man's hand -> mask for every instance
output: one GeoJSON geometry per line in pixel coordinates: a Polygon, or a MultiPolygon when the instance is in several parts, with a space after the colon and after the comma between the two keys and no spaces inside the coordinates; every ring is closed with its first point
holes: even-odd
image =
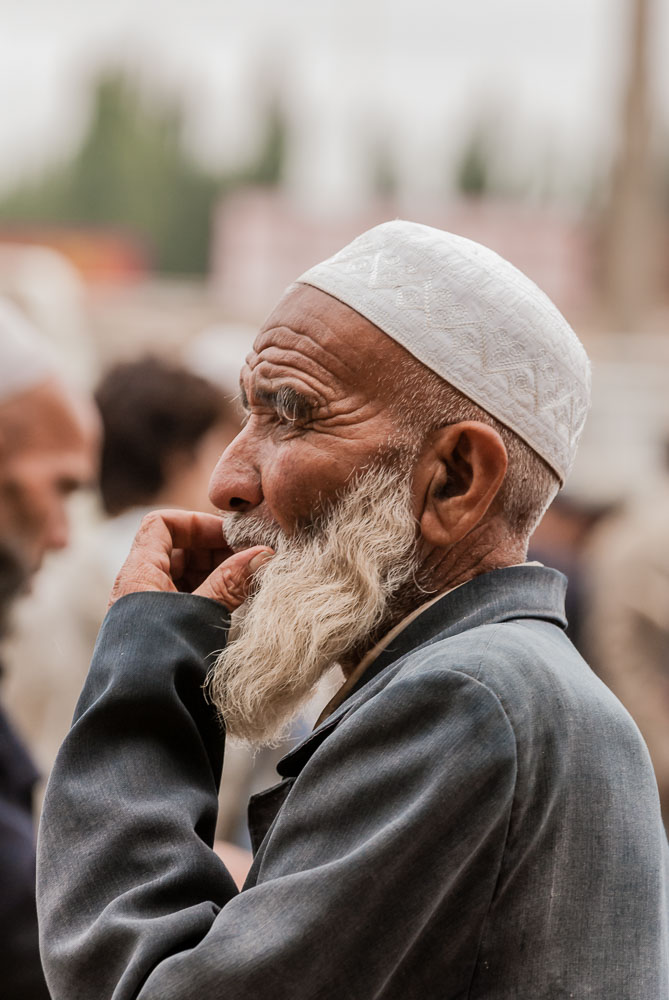
{"type": "Polygon", "coordinates": [[[224,540],[221,518],[215,515],[177,510],[153,511],[144,517],[129,555],[116,580],[110,597],[109,606],[125,595],[144,591],[187,592],[213,599],[232,611],[244,602],[253,573],[274,553],[268,547],[256,546],[234,554],[224,540]]]}

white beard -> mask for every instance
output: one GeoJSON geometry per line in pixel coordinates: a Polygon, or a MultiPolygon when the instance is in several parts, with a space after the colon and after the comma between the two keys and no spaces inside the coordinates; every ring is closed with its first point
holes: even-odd
{"type": "Polygon", "coordinates": [[[209,694],[224,721],[228,734],[239,742],[259,746],[276,744],[301,706],[330,667],[365,646],[390,616],[394,597],[414,577],[417,524],[411,510],[410,477],[405,469],[374,468],[366,472],[315,524],[290,536],[255,514],[225,514],[224,530],[227,541],[235,550],[258,544],[271,546],[277,554],[256,573],[256,590],[235,614],[229,641],[208,676],[209,694]]]}

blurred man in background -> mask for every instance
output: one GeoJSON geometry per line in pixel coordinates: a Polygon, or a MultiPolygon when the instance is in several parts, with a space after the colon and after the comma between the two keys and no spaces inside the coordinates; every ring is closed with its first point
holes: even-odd
{"type": "MultiPolygon", "coordinates": [[[[67,499],[73,491],[93,478],[95,464],[96,426],[91,409],[58,379],[56,363],[28,321],[8,303],[0,300],[0,628],[4,631],[9,604],[27,587],[48,552],[63,548],[68,542],[67,499]]],[[[0,707],[0,945],[0,966],[3,978],[2,995],[5,1000],[40,1000],[48,997],[39,961],[34,893],[34,843],[32,793],[38,774],[29,756],[0,707]]]]}
{"type": "Polygon", "coordinates": [[[239,430],[241,416],[222,388],[178,365],[151,356],[117,365],[104,376],[95,394],[103,423],[103,442],[100,485],[105,512],[113,517],[133,510],[138,524],[144,510],[164,506],[173,506],[188,509],[211,509],[207,491],[211,470],[221,453],[239,430]]]}
{"type": "Polygon", "coordinates": [[[95,394],[102,430],[99,488],[104,518],[97,509],[86,514],[69,550],[42,574],[31,599],[18,608],[15,632],[7,646],[6,659],[9,679],[7,699],[42,773],[47,776],[60,744],[66,733],[90,660],[111,587],[144,514],[156,507],[179,507],[198,510],[212,510],[206,494],[212,466],[240,427],[240,417],[225,391],[179,365],[149,356],[116,364],[102,377],[95,394]],[[37,613],[44,627],[35,630],[33,620],[37,613]]]}

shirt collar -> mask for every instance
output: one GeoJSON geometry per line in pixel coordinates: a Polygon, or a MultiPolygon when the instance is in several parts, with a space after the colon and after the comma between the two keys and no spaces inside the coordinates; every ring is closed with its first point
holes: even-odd
{"type": "MultiPolygon", "coordinates": [[[[450,588],[441,592],[425,602],[408,614],[377,642],[364,656],[327,704],[316,721],[315,729],[356,689],[360,686],[359,682],[369,669],[379,657],[409,625],[421,616],[431,607],[441,601],[448,595],[466,584],[460,584],[459,587],[450,588]]],[[[527,562],[508,568],[515,569],[522,567],[539,567],[543,568],[541,563],[535,562],[527,562]]],[[[374,674],[379,672],[375,669],[374,674]]]]}
{"type": "Polygon", "coordinates": [[[358,686],[358,682],[379,656],[405,628],[431,606],[456,588],[451,588],[436,595],[422,604],[407,615],[379,640],[362,658],[321,712],[314,726],[314,731],[342,703],[353,689],[358,686]]]}
{"type": "Polygon", "coordinates": [[[561,628],[566,628],[564,603],[567,581],[562,572],[536,564],[527,563],[485,573],[427,602],[401,622],[367,655],[371,658],[352,685],[345,684],[336,705],[331,701],[311,734],[281,759],[276,768],[282,777],[295,775],[350,710],[373,693],[373,681],[384,669],[404,656],[441,640],[483,625],[528,618],[548,621],[561,628]]]}

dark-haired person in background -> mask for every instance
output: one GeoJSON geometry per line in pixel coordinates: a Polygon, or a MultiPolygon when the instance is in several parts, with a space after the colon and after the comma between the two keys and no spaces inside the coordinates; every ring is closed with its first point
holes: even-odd
{"type": "Polygon", "coordinates": [[[186,509],[212,509],[207,497],[207,488],[212,468],[221,452],[239,430],[239,417],[223,389],[181,367],[150,356],[139,360],[118,364],[105,375],[95,394],[104,428],[100,483],[103,504],[107,514],[117,516],[134,510],[136,521],[138,508],[179,507],[186,509]]]}

